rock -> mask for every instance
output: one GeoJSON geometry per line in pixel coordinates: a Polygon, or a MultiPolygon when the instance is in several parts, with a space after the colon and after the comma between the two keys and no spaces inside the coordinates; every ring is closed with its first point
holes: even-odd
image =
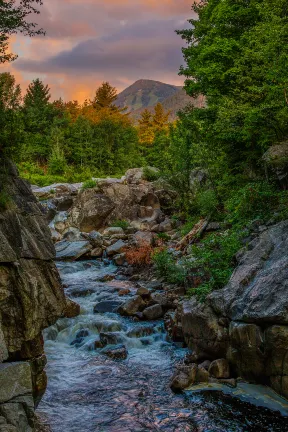
{"type": "Polygon", "coordinates": [[[277,176],[279,181],[283,188],[287,188],[288,184],[288,142],[283,142],[278,144],[272,145],[264,155],[263,158],[267,165],[277,176]]]}
{"type": "Polygon", "coordinates": [[[101,353],[115,360],[123,360],[127,358],[128,354],[126,347],[123,345],[117,345],[113,347],[107,347],[101,350],[101,353]]]}
{"type": "Polygon", "coordinates": [[[74,223],[80,230],[88,233],[94,230],[101,228],[105,222],[106,218],[114,211],[115,205],[111,199],[107,196],[103,194],[98,193],[98,189],[88,189],[83,191],[79,194],[77,198],[74,206],[71,211],[70,217],[72,226],[74,223]]]}
{"type": "Polygon", "coordinates": [[[131,338],[140,338],[145,336],[149,336],[153,334],[154,332],[154,327],[145,325],[146,326],[140,325],[135,327],[134,328],[127,332],[127,336],[131,338]]]}
{"type": "Polygon", "coordinates": [[[103,233],[104,236],[110,236],[120,234],[120,235],[124,235],[124,230],[120,227],[108,227],[110,228],[106,228],[103,233]]]}
{"type": "Polygon", "coordinates": [[[118,312],[122,315],[127,316],[132,316],[136,314],[137,312],[142,311],[145,307],[146,305],[141,296],[134,296],[129,299],[123,304],[118,308],[118,312]]]}
{"type": "Polygon", "coordinates": [[[124,248],[127,246],[122,240],[118,240],[117,242],[107,248],[106,251],[107,255],[110,256],[122,253],[124,248]]]}
{"type": "Polygon", "coordinates": [[[199,383],[208,383],[209,381],[209,372],[204,368],[200,366],[198,366],[196,378],[196,382],[199,383]]]}
{"type": "Polygon", "coordinates": [[[68,298],[66,300],[66,308],[64,309],[63,316],[67,318],[74,318],[80,315],[80,305],[68,298]]]}
{"type": "Polygon", "coordinates": [[[209,371],[209,368],[211,364],[211,361],[207,360],[205,360],[205,361],[200,364],[199,363],[199,368],[203,368],[208,371],[209,371]]]}
{"type": "Polygon", "coordinates": [[[151,296],[152,301],[156,303],[156,304],[160,304],[164,310],[165,311],[169,310],[170,309],[175,309],[173,302],[174,301],[171,301],[167,295],[167,293],[165,292],[158,293],[156,292],[157,293],[152,293],[151,296]]]}
{"type": "Polygon", "coordinates": [[[190,366],[183,366],[176,371],[173,376],[171,380],[170,387],[174,392],[178,392],[183,390],[187,388],[194,383],[195,383],[196,379],[197,373],[198,368],[196,364],[194,364],[190,366]]]}
{"type": "Polygon", "coordinates": [[[122,303],[121,301],[113,300],[106,300],[108,301],[103,301],[94,306],[94,313],[99,313],[116,312],[119,307],[122,303]]]}
{"type": "Polygon", "coordinates": [[[126,260],[126,254],[124,253],[116,255],[115,255],[113,259],[114,263],[118,266],[123,266],[125,264],[126,260]]]}
{"type": "Polygon", "coordinates": [[[161,290],[162,288],[162,282],[158,281],[153,281],[148,283],[147,282],[146,287],[151,291],[161,290]]]}
{"type": "Polygon", "coordinates": [[[70,227],[64,231],[63,236],[63,240],[65,240],[69,242],[72,242],[83,241],[84,239],[79,229],[72,227],[70,227]]]}
{"type": "Polygon", "coordinates": [[[55,242],[61,241],[62,237],[62,236],[59,232],[52,228],[50,228],[52,241],[55,242]]]}
{"type": "Polygon", "coordinates": [[[72,207],[73,203],[73,197],[70,195],[63,195],[53,199],[53,203],[56,207],[58,212],[59,211],[67,211],[72,207]]]}
{"type": "Polygon", "coordinates": [[[96,258],[101,258],[103,254],[103,249],[100,247],[93,249],[90,254],[91,257],[96,258]]]}
{"type": "Polygon", "coordinates": [[[123,289],[118,292],[118,295],[121,296],[125,296],[129,294],[131,292],[130,289],[126,288],[127,289],[123,289]]]}
{"type": "Polygon", "coordinates": [[[32,383],[30,363],[26,362],[16,362],[14,363],[6,363],[0,364],[0,403],[4,403],[14,399],[19,396],[32,395],[32,383]]]}
{"type": "Polygon", "coordinates": [[[173,226],[171,221],[169,219],[165,219],[165,221],[161,222],[158,227],[156,232],[162,233],[166,233],[173,230],[173,226]]]}
{"type": "Polygon", "coordinates": [[[137,245],[140,245],[144,243],[147,244],[151,245],[152,244],[155,237],[156,236],[152,233],[147,231],[137,231],[134,236],[137,245]]]}
{"type": "Polygon", "coordinates": [[[225,359],[220,359],[213,361],[210,365],[209,370],[209,374],[218,379],[226,379],[230,377],[230,369],[228,361],[225,359]]]}
{"type": "Polygon", "coordinates": [[[125,173],[125,177],[128,184],[138,184],[143,180],[144,176],[144,169],[142,168],[133,168],[135,169],[130,169],[125,173]]]}
{"type": "Polygon", "coordinates": [[[122,342],[123,341],[123,337],[118,333],[106,332],[101,332],[99,336],[100,336],[100,340],[103,345],[103,346],[110,345],[116,345],[122,342]]]}
{"type": "Polygon", "coordinates": [[[144,309],[143,314],[146,319],[151,320],[156,320],[162,317],[163,315],[163,310],[161,306],[162,305],[157,304],[144,309]]]}
{"type": "Polygon", "coordinates": [[[93,231],[88,234],[88,239],[94,248],[101,248],[103,244],[103,236],[97,231],[93,231]]]}
{"type": "Polygon", "coordinates": [[[148,291],[150,290],[144,287],[139,287],[136,293],[136,294],[140,296],[145,299],[149,299],[151,295],[150,291],[148,291]]]}
{"type": "Polygon", "coordinates": [[[59,260],[76,260],[84,255],[88,254],[91,251],[92,247],[88,241],[78,241],[72,242],[66,241],[62,241],[58,243],[57,243],[55,247],[56,249],[56,259],[59,260]]]}
{"type": "Polygon", "coordinates": [[[165,328],[169,336],[173,342],[183,343],[184,341],[184,337],[181,324],[179,321],[175,311],[168,311],[164,316],[164,322],[165,328]]]}
{"type": "MultiPolygon", "coordinates": [[[[288,351],[288,283],[288,221],[284,221],[273,226],[267,226],[264,231],[258,229],[258,237],[254,238],[238,256],[239,265],[235,270],[228,284],[222,289],[213,292],[207,298],[205,304],[199,304],[195,298],[183,302],[181,309],[183,331],[185,339],[189,346],[195,350],[198,360],[205,359],[215,360],[226,359],[230,363],[234,373],[246,380],[261,383],[270,383],[273,388],[283,396],[288,397],[288,387],[286,386],[288,371],[286,367],[288,351]]],[[[214,370],[212,374],[229,376],[228,371],[214,370]]],[[[263,226],[262,222],[257,222],[257,227],[263,226]]]]}

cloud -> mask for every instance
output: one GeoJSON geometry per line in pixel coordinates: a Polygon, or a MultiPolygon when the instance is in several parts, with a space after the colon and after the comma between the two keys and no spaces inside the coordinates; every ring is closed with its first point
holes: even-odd
{"type": "Polygon", "coordinates": [[[82,100],[91,96],[101,81],[108,80],[120,90],[140,78],[154,79],[179,85],[183,81],[178,75],[179,68],[183,61],[181,50],[184,42],[175,34],[175,30],[183,27],[192,14],[191,7],[193,0],[121,0],[49,0],[41,10],[41,15],[35,17],[40,26],[46,30],[46,37],[37,37],[29,39],[18,36],[13,48],[22,55],[8,68],[19,75],[23,84],[39,76],[51,85],[53,97],[78,98],[82,100]]]}

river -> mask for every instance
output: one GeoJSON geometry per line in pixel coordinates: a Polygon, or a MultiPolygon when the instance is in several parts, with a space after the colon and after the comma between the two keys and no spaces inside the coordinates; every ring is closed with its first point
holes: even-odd
{"type": "Polygon", "coordinates": [[[122,317],[115,312],[93,313],[94,306],[100,302],[111,301],[119,302],[119,289],[129,288],[132,296],[136,290],[135,285],[116,275],[115,279],[108,277],[115,274],[116,267],[95,261],[79,262],[70,263],[57,263],[67,295],[81,305],[81,315],[73,319],[62,319],[55,325],[44,332],[45,348],[48,359],[48,387],[38,411],[50,426],[53,432],[145,432],[149,431],[190,432],[288,432],[288,421],[275,412],[240,401],[228,395],[213,391],[174,395],[169,388],[169,381],[176,363],[182,359],[186,351],[167,341],[162,321],[152,322],[136,322],[131,319],[122,317]],[[100,335],[112,338],[113,342],[126,347],[129,356],[124,360],[113,360],[103,353],[102,348],[98,348],[100,335]]]}

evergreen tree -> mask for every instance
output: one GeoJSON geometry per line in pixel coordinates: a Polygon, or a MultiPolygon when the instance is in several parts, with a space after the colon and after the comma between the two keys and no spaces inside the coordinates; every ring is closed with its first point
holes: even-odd
{"type": "Polygon", "coordinates": [[[18,109],[20,105],[22,97],[21,96],[21,92],[20,85],[16,85],[15,77],[8,72],[0,74],[0,110],[14,109],[18,109]]]}
{"type": "Polygon", "coordinates": [[[152,122],[154,131],[156,133],[165,131],[168,132],[169,122],[170,111],[166,112],[165,111],[162,104],[158,102],[154,109],[154,113],[152,122]]]}
{"type": "Polygon", "coordinates": [[[117,99],[117,92],[116,88],[111,86],[108,82],[103,82],[101,86],[97,90],[94,98],[91,102],[94,108],[97,109],[108,108],[117,109],[116,105],[114,103],[117,99]]]}
{"type": "Polygon", "coordinates": [[[42,81],[38,78],[31,82],[28,87],[26,95],[24,97],[24,108],[35,108],[39,109],[42,108],[47,105],[49,101],[51,96],[50,93],[50,89],[48,85],[44,85],[42,81]]]}
{"type": "Polygon", "coordinates": [[[146,108],[141,114],[140,118],[138,121],[138,130],[139,140],[140,144],[147,146],[148,144],[148,146],[152,145],[154,138],[154,134],[152,116],[151,112],[146,108]]]}

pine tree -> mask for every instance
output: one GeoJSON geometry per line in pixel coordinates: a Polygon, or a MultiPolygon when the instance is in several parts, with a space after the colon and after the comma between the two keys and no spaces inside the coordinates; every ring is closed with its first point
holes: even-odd
{"type": "Polygon", "coordinates": [[[141,114],[141,116],[138,122],[139,127],[138,128],[139,142],[144,145],[152,145],[154,138],[154,134],[152,120],[152,115],[148,109],[146,108],[141,114]]]}
{"type": "Polygon", "coordinates": [[[116,88],[111,86],[108,82],[103,82],[101,86],[97,90],[94,98],[91,102],[94,108],[97,109],[108,108],[117,109],[116,105],[113,103],[116,101],[117,97],[117,92],[116,88]]]}
{"type": "Polygon", "coordinates": [[[165,111],[162,104],[158,102],[154,109],[153,122],[154,133],[166,131],[168,132],[169,121],[170,111],[166,112],[165,111]]]}
{"type": "Polygon", "coordinates": [[[24,98],[24,108],[40,108],[44,106],[47,106],[51,96],[50,93],[50,89],[48,85],[44,85],[42,81],[38,78],[31,82],[28,87],[27,92],[24,98]]]}
{"type": "Polygon", "coordinates": [[[1,109],[14,109],[19,108],[21,101],[21,92],[20,85],[16,85],[15,77],[8,72],[0,74],[0,103],[1,109]]]}

